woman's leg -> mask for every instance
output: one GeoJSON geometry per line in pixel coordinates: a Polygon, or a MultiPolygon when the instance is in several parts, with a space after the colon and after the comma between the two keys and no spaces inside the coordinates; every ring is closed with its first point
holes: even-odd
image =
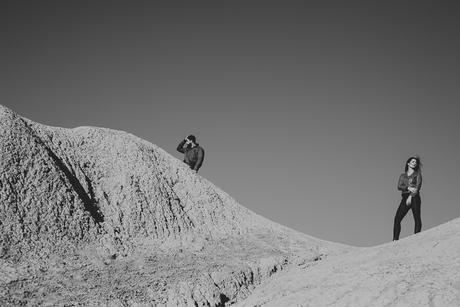
{"type": "Polygon", "coordinates": [[[399,240],[399,237],[401,229],[401,222],[411,207],[406,205],[406,200],[408,196],[403,196],[401,201],[394,218],[394,219],[393,240],[399,240]]]}
{"type": "Polygon", "coordinates": [[[414,233],[416,233],[420,232],[422,227],[421,216],[421,200],[419,195],[415,196],[417,197],[413,197],[412,204],[411,206],[415,224],[414,231],[414,233]]]}

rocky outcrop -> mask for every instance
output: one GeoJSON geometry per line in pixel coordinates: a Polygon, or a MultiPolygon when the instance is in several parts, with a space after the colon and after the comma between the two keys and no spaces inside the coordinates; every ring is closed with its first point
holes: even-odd
{"type": "Polygon", "coordinates": [[[134,303],[220,305],[232,303],[246,297],[258,283],[295,261],[306,262],[313,261],[320,256],[338,253],[348,248],[306,236],[265,219],[238,204],[228,195],[202,177],[194,173],[181,162],[156,146],[125,132],[91,127],[68,129],[45,126],[24,118],[4,107],[0,106],[0,295],[0,305],[32,303],[32,305],[49,304],[111,304],[130,305],[134,303]]]}

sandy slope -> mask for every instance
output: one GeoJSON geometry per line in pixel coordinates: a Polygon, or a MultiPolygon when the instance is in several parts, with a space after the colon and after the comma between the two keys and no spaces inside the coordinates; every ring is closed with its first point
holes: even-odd
{"type": "Polygon", "coordinates": [[[396,242],[370,248],[355,248],[324,241],[300,233],[270,221],[237,204],[232,198],[204,178],[192,172],[183,163],[156,146],[125,132],[89,127],[66,129],[45,126],[21,117],[5,107],[0,106],[0,306],[65,306],[70,305],[93,306],[220,306],[234,304],[247,306],[460,306],[460,218],[451,222],[396,242]]]}
{"type": "Polygon", "coordinates": [[[357,249],[347,254],[328,258],[313,265],[309,264],[291,268],[275,276],[256,289],[250,297],[237,305],[246,306],[413,306],[460,306],[460,218],[448,223],[402,240],[370,248],[357,249]]]}
{"type": "Polygon", "coordinates": [[[0,305],[113,305],[154,304],[185,305],[224,305],[244,299],[261,281],[293,264],[314,262],[321,258],[346,251],[351,248],[310,237],[265,219],[238,204],[228,195],[202,177],[194,173],[180,161],[156,146],[125,132],[91,127],[68,129],[45,126],[22,117],[0,105],[0,305]]]}

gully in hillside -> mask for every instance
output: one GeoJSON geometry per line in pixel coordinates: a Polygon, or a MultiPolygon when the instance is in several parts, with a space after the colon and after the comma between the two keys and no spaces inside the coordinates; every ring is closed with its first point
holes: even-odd
{"type": "Polygon", "coordinates": [[[397,188],[402,192],[402,198],[394,219],[393,240],[394,241],[399,239],[401,228],[401,221],[411,208],[414,217],[415,225],[414,233],[420,232],[422,227],[421,216],[421,203],[420,192],[422,181],[421,163],[419,157],[415,156],[416,157],[411,157],[406,161],[405,168],[405,172],[400,175],[397,188]]]}
{"type": "Polygon", "coordinates": [[[202,165],[204,158],[204,149],[198,144],[194,135],[189,135],[182,141],[178,144],[177,151],[178,151],[184,154],[183,162],[189,165],[190,168],[196,172],[199,170],[202,165]]]}

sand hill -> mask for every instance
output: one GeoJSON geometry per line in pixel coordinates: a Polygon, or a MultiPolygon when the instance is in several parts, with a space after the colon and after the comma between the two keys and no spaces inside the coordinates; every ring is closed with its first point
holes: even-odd
{"type": "Polygon", "coordinates": [[[369,248],[355,248],[316,239],[267,220],[238,204],[228,195],[157,146],[124,132],[92,127],[65,129],[41,125],[21,117],[5,107],[0,108],[0,306],[164,306],[222,306],[234,304],[246,306],[460,306],[460,218],[445,224],[399,241],[369,248]]]}
{"type": "Polygon", "coordinates": [[[263,281],[290,266],[305,265],[346,252],[351,248],[310,237],[267,220],[238,204],[228,195],[202,177],[192,172],[180,161],[156,146],[125,132],[91,127],[68,129],[45,126],[19,116],[7,108],[0,107],[0,306],[30,305],[86,305],[127,306],[139,304],[150,305],[204,305],[217,306],[242,301],[263,281]]]}

